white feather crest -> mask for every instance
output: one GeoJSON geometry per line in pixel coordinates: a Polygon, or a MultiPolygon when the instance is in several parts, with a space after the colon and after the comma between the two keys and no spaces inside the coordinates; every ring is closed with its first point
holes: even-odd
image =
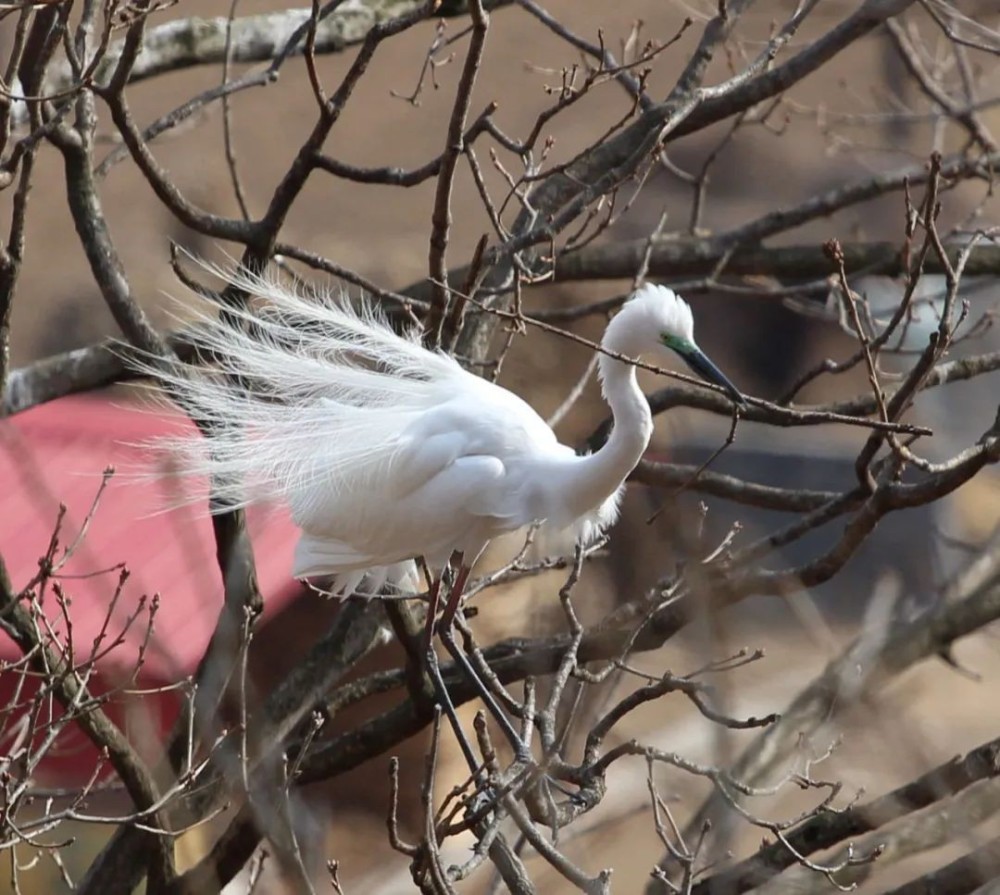
{"type": "MultiPolygon", "coordinates": [[[[208,311],[217,306],[206,299],[196,312],[196,326],[190,331],[195,347],[211,361],[208,370],[189,366],[171,369],[151,357],[131,363],[140,372],[156,379],[193,419],[211,428],[211,438],[187,437],[158,439],[152,446],[169,456],[168,473],[179,478],[211,478],[216,511],[269,499],[292,504],[309,486],[321,481],[327,494],[363,491],[391,469],[407,425],[451,393],[454,379],[467,375],[451,357],[424,349],[415,330],[400,336],[363,296],[355,307],[345,292],[305,294],[266,276],[230,272],[205,264],[204,268],[252,296],[253,304],[226,308],[220,317],[208,311]]],[[[197,500],[199,495],[185,495],[180,502],[197,500]]]]}

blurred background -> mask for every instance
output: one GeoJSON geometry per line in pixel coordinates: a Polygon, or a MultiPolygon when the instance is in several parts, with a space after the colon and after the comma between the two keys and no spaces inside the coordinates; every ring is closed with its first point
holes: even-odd
{"type": "MultiPolygon", "coordinates": [[[[634,659],[648,674],[683,673],[746,648],[765,657],[715,681],[726,711],[740,717],[778,712],[859,634],[886,615],[911,619],[938,601],[942,586],[995,531],[1000,518],[1000,479],[988,469],[943,501],[888,517],[832,582],[790,598],[754,597],[719,612],[710,606],[665,648],[634,659]]],[[[773,114],[728,136],[729,120],[669,144],[668,165],[693,173],[718,149],[704,198],[703,231],[722,231],[852,181],[925,161],[933,149],[956,151],[965,136],[938,127],[884,32],[861,39],[792,89],[773,114]]],[[[995,688],[1000,662],[996,631],[987,627],[957,645],[954,660],[926,660],[811,733],[801,750],[820,756],[837,743],[820,776],[843,781],[844,804],[860,789],[874,796],[997,734],[995,688]]],[[[0,422],[0,546],[16,588],[35,574],[61,501],[71,527],[85,520],[104,467],[142,464],[134,444],[182,422],[132,410],[133,390],[121,387],[98,395],[62,399],[0,422]]],[[[122,592],[122,613],[144,593],[160,596],[145,672],[149,687],[191,674],[214,626],[221,590],[206,518],[158,513],[163,496],[112,479],[90,523],[86,552],[73,558],[80,574],[126,562],[137,576],[122,592]]],[[[14,368],[118,334],[75,235],[58,152],[44,148],[37,158],[23,269],[11,321],[10,354],[14,368]]],[[[429,20],[381,46],[324,151],[354,165],[417,167],[441,152],[466,42],[439,52],[433,80],[409,103],[437,25],[429,20]]],[[[353,183],[315,173],[282,229],[283,240],[327,257],[392,291],[425,278],[434,178],[407,190],[353,183]]],[[[745,393],[774,401],[824,358],[844,359],[857,343],[830,318],[824,296],[781,297],[710,292],[690,295],[701,346],[745,393]]],[[[602,556],[588,564],[574,598],[583,622],[592,623],[691,559],[677,530],[705,515],[705,544],[718,544],[732,529],[743,546],[787,524],[791,517],[685,491],[678,495],[636,484],[628,489],[623,516],[602,556]]],[[[302,793],[321,851],[337,860],[347,893],[412,891],[407,862],[385,842],[387,758],[381,755],[353,772],[302,793]]],[[[169,244],[210,259],[232,250],[183,227],[161,203],[133,162],[115,164],[99,190],[134,293],[157,326],[168,327],[183,289],[169,267],[169,244]]],[[[551,89],[580,54],[521,9],[495,10],[472,109],[497,101],[496,121],[507,134],[523,135],[552,100],[551,89]]],[[[251,519],[266,612],[249,654],[249,680],[263,694],[282,678],[339,607],[303,591],[286,576],[295,531],[278,513],[251,519]]],[[[315,121],[315,105],[304,64],[297,58],[271,87],[240,93],[232,99],[232,137],[251,215],[258,215],[315,121]]],[[[836,426],[784,429],[746,424],[711,469],[774,486],[828,490],[848,488],[865,430],[836,426]]],[[[650,818],[645,767],[616,767],[607,782],[615,797],[563,835],[565,852],[592,870],[613,865],[615,891],[641,890],[663,851],[650,818]]],[[[673,85],[715,4],[634,0],[613,5],[551,0],[547,9],[570,30],[617,53],[641,21],[640,40],[669,41],[690,15],[696,25],[657,57],[645,86],[657,98],[673,85]]],[[[155,155],[187,198],[213,214],[239,215],[224,154],[220,109],[214,105],[155,142],[155,155]]],[[[532,328],[514,339],[499,380],[547,417],[560,406],[591,360],[589,348],[532,328]]],[[[675,696],[634,712],[615,734],[715,765],[733,761],[756,734],[715,726],[675,696]]],[[[994,419],[1000,382],[994,373],[924,394],[909,418],[936,432],[921,448],[936,461],[974,443],[994,419]]],[[[564,571],[498,589],[476,602],[475,632],[481,643],[557,629],[564,623],[556,596],[564,571]]],[[[772,244],[901,240],[906,208],[898,191],[782,235],[772,244]]],[[[694,191],[665,164],[654,170],[626,213],[601,237],[605,242],[646,238],[666,213],[666,232],[686,229],[694,191]]],[[[650,457],[698,466],[725,441],[730,421],[688,407],[659,415],[650,457]]],[[[549,164],[566,162],[608,130],[626,107],[619,87],[609,82],[555,120],[549,164]]],[[[130,87],[131,114],[143,126],[220,80],[217,66],[199,66],[154,77],[130,87]]],[[[463,167],[456,178],[450,259],[465,264],[489,224],[473,179],[463,167]]],[[[997,835],[1000,826],[987,820],[941,848],[899,861],[860,891],[882,892],[997,835]]],[[[1000,223],[1000,201],[978,182],[951,189],[943,200],[942,229],[967,220],[984,229],[1000,223]]],[[[526,312],[568,308],[627,292],[628,281],[550,284],[528,292],[526,312]]],[[[594,379],[556,429],[564,443],[581,446],[607,415],[594,379]]],[[[417,822],[426,731],[400,748],[402,829],[417,822]]],[[[177,709],[175,690],[159,703],[121,711],[149,755],[177,709]]],[[[755,4],[740,22],[741,47],[754,53],[795,5],[773,1],[755,4]]],[[[665,770],[659,789],[683,823],[710,793],[705,780],[665,770]]],[[[819,378],[796,399],[811,404],[867,392],[864,368],[819,378]]],[[[824,34],[859,4],[826,0],[793,39],[793,51],[824,34]]],[[[840,535],[835,525],[766,560],[774,568],[803,563],[840,535]]],[[[66,864],[76,879],[108,832],[82,824],[66,864]]],[[[106,577],[74,584],[74,611],[97,614],[113,588],[106,577]]],[[[155,19],[229,15],[229,2],[181,0],[155,19]]],[[[983,315],[1000,299],[997,279],[967,282],[973,315],[983,315]]],[[[328,88],[340,82],[357,50],[317,57],[317,69],[328,88]]],[[[181,864],[196,861],[223,817],[181,839],[181,864]]],[[[63,885],[54,866],[22,874],[21,892],[49,892],[63,885]]],[[[770,816],[790,816],[804,805],[802,793],[785,792],[756,806],[770,816]]],[[[366,658],[355,674],[400,664],[402,653],[393,643],[366,658]]],[[[460,753],[446,741],[440,791],[464,775],[460,753]]],[[[994,329],[955,348],[952,357],[1000,350],[994,329]]],[[[725,834],[739,855],[755,848],[762,832],[744,824],[725,834]]],[[[537,859],[530,865],[540,892],[565,891],[565,883],[537,859]]],[[[564,324],[579,335],[598,339],[606,321],[601,315],[564,324]]],[[[514,540],[494,546],[482,569],[501,564],[519,547],[514,540]]],[[[961,6],[973,20],[997,19],[988,2],[961,6]]],[[[276,3],[242,0],[240,17],[272,11],[276,3]]],[[[722,53],[712,66],[709,84],[739,63],[722,53]]],[[[10,52],[14,18],[0,21],[0,51],[10,52]]],[[[1000,134],[1000,111],[994,105],[981,111],[984,124],[1000,134]]],[[[118,145],[105,120],[96,158],[118,145]]],[[[633,684],[613,677],[600,695],[606,701],[633,684]]],[[[70,758],[51,775],[78,774],[88,760],[70,758]]],[[[449,859],[465,859],[470,839],[449,843],[449,859]]],[[[282,891],[280,879],[265,875],[261,890],[282,891]]],[[[9,216],[12,196],[0,192],[0,215],[9,216]]],[[[490,165],[486,181],[499,189],[502,176],[490,165]]],[[[448,37],[461,31],[464,18],[444,25],[448,37]]],[[[665,383],[641,373],[647,391],[665,383]]],[[[460,710],[470,727],[475,705],[460,710]]],[[[485,891],[485,875],[467,889],[485,891]]]]}

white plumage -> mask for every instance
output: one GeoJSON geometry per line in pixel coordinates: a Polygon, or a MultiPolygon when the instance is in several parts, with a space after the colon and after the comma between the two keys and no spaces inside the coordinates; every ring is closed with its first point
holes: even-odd
{"type": "MultiPolygon", "coordinates": [[[[180,475],[210,477],[221,505],[242,506],[262,500],[284,503],[302,532],[292,572],[296,577],[337,576],[339,588],[350,594],[368,572],[367,592],[376,592],[384,581],[415,587],[414,557],[422,556],[438,572],[458,550],[468,567],[492,538],[537,522],[589,542],[615,520],[621,486],[648,444],[653,422],[631,365],[603,354],[599,363],[602,386],[616,418],[608,443],[594,455],[580,456],[559,442],[544,421],[519,397],[462,369],[451,357],[424,349],[416,331],[399,336],[367,303],[354,308],[345,296],[305,296],[267,278],[226,273],[227,280],[256,298],[248,308],[228,310],[222,319],[203,311],[194,338],[216,371],[167,372],[148,366],[193,417],[211,424],[213,437],[172,440],[160,445],[177,456],[180,475]]],[[[674,351],[742,403],[739,393],[695,347],[690,307],[667,288],[649,285],[640,289],[608,326],[602,347],[628,357],[674,351]]]]}

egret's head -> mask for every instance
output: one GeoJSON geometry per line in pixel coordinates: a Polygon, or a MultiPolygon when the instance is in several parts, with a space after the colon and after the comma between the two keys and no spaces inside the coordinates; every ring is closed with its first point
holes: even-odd
{"type": "Polygon", "coordinates": [[[735,403],[745,407],[745,399],[732,383],[698,347],[694,340],[692,312],[689,305],[669,288],[654,284],[646,284],[635,292],[626,305],[636,331],[641,332],[644,342],[655,339],[656,353],[667,353],[679,355],[689,368],[702,378],[723,388],[735,403]]]}

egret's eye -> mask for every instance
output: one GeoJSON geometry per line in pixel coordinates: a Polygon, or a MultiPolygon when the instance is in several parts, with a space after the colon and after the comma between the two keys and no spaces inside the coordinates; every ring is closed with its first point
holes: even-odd
{"type": "Polygon", "coordinates": [[[661,334],[661,342],[667,347],[683,355],[691,351],[694,346],[687,340],[680,336],[665,332],[661,334]]]}

